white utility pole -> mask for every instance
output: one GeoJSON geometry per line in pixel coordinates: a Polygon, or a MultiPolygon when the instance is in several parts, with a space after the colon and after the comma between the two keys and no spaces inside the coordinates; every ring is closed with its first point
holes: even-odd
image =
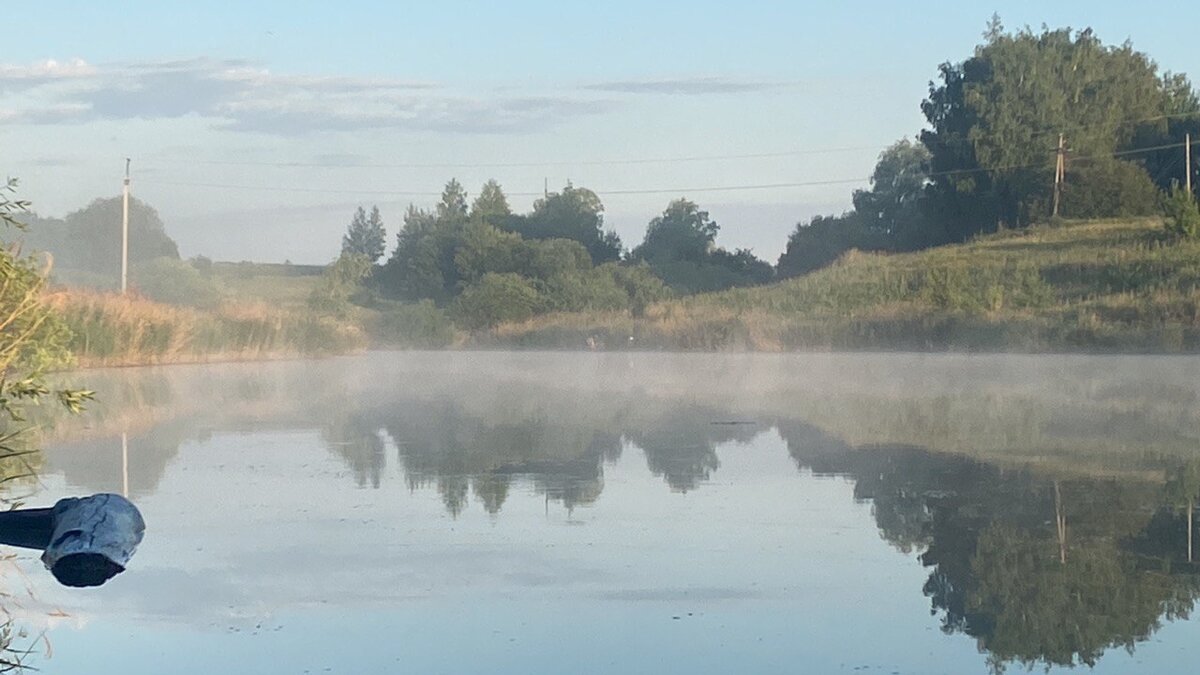
{"type": "Polygon", "coordinates": [[[1189,197],[1192,195],[1192,179],[1191,144],[1190,133],[1185,134],[1185,177],[1186,191],[1189,197]]]}
{"type": "Polygon", "coordinates": [[[125,176],[123,183],[123,204],[122,227],[121,273],[121,295],[126,294],[127,290],[128,262],[128,232],[129,210],[130,178],[130,159],[126,158],[125,176]]]}

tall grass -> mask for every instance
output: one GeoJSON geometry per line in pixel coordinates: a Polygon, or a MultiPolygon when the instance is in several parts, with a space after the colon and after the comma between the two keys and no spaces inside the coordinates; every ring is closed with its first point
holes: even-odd
{"type": "Polygon", "coordinates": [[[1200,351],[1200,241],[1168,236],[1158,220],[1088,222],[1007,232],[982,237],[968,243],[897,255],[850,253],[826,269],[769,286],[698,295],[652,305],[641,320],[622,314],[558,314],[506,326],[476,340],[481,343],[545,347],[582,347],[590,338],[610,349],[620,347],[707,350],[870,349],[1043,350],[1155,352],[1200,351]]]}
{"type": "Polygon", "coordinates": [[[159,303],[138,297],[72,289],[51,294],[47,300],[64,319],[73,332],[71,348],[80,366],[136,365],[226,360],[245,360],[344,352],[360,348],[365,344],[362,331],[356,326],[298,311],[281,311],[259,304],[226,304],[212,310],[202,310],[159,303]]]}

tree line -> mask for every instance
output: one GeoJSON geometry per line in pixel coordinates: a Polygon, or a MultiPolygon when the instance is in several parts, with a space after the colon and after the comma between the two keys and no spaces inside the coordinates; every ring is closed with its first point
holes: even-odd
{"type": "Polygon", "coordinates": [[[594,191],[571,185],[536,201],[530,214],[514,214],[499,184],[490,180],[471,203],[461,184],[451,179],[433,211],[409,207],[391,255],[385,259],[385,232],[378,210],[358,210],[344,239],[343,250],[379,263],[369,275],[371,287],[383,297],[453,308],[469,327],[479,328],[551,311],[628,310],[638,315],[657,298],[760,284],[817,270],[851,250],[901,252],[964,241],[978,234],[1070,219],[1167,215],[1167,226],[1184,235],[1200,230],[1200,209],[1177,185],[1192,167],[1183,165],[1185,139],[1200,134],[1200,100],[1185,75],[1159,72],[1156,63],[1128,43],[1107,46],[1090,30],[1054,29],[1007,31],[994,15],[973,55],[958,63],[943,63],[921,106],[927,125],[915,139],[902,139],[881,152],[867,188],[853,191],[851,209],[840,214],[819,215],[797,224],[774,267],[745,249],[730,251],[715,245],[719,227],[697,203],[679,198],[648,223],[643,242],[627,251],[614,231],[604,229],[602,203],[594,191]],[[1065,170],[1057,187],[1055,178],[1060,152],[1065,170]]]}
{"type": "MultiPolygon", "coordinates": [[[[773,267],[747,250],[728,251],[714,244],[720,227],[692,201],[677,199],[649,224],[644,242],[627,252],[616,232],[604,228],[603,205],[594,191],[571,184],[536,201],[528,214],[514,214],[499,183],[488,180],[473,201],[458,180],[450,179],[433,210],[408,207],[392,253],[384,260],[386,233],[377,208],[356,210],[342,243],[342,257],[332,270],[358,269],[357,277],[380,299],[430,303],[450,309],[465,328],[484,328],[550,311],[628,311],[638,316],[652,303],[676,293],[690,293],[763,283],[773,278],[773,267]]],[[[342,277],[325,288],[345,287],[346,274],[331,272],[342,277]]]]}

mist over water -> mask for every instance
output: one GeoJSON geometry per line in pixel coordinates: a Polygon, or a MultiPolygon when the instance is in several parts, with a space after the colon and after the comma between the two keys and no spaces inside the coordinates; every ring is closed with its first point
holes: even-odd
{"type": "Polygon", "coordinates": [[[1186,618],[1200,589],[1176,487],[1196,461],[1200,430],[1200,362],[1190,358],[868,354],[734,355],[378,352],[323,361],[144,368],[86,372],[100,402],[84,418],[57,421],[48,429],[40,479],[27,503],[48,503],[69,493],[128,490],[147,518],[147,539],[128,571],[98,590],[69,594],[38,578],[29,559],[32,598],[16,614],[19,623],[46,628],[55,653],[45,666],[64,672],[212,672],[214,653],[227,672],[797,672],[986,672],[1004,667],[1094,664],[1099,672],[1182,671],[1196,656],[1197,626],[1186,618]]]}

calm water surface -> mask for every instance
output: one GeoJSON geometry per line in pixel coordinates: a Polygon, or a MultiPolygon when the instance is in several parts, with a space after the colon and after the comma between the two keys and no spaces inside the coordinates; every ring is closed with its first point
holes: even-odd
{"type": "Polygon", "coordinates": [[[459,353],[373,353],[328,361],[132,369],[77,373],[101,398],[86,416],[50,427],[38,483],[9,486],[34,506],[81,493],[125,490],[146,515],[147,536],[128,571],[98,590],[61,589],[28,553],[5,569],[7,610],[28,641],[45,632],[32,663],[47,672],[132,673],[664,673],[979,673],[1094,665],[1096,673],[1191,672],[1200,654],[1200,623],[1186,619],[1200,593],[1200,567],[1188,562],[1186,496],[1200,493],[1200,358],[863,355],[718,356],[459,353]]]}

